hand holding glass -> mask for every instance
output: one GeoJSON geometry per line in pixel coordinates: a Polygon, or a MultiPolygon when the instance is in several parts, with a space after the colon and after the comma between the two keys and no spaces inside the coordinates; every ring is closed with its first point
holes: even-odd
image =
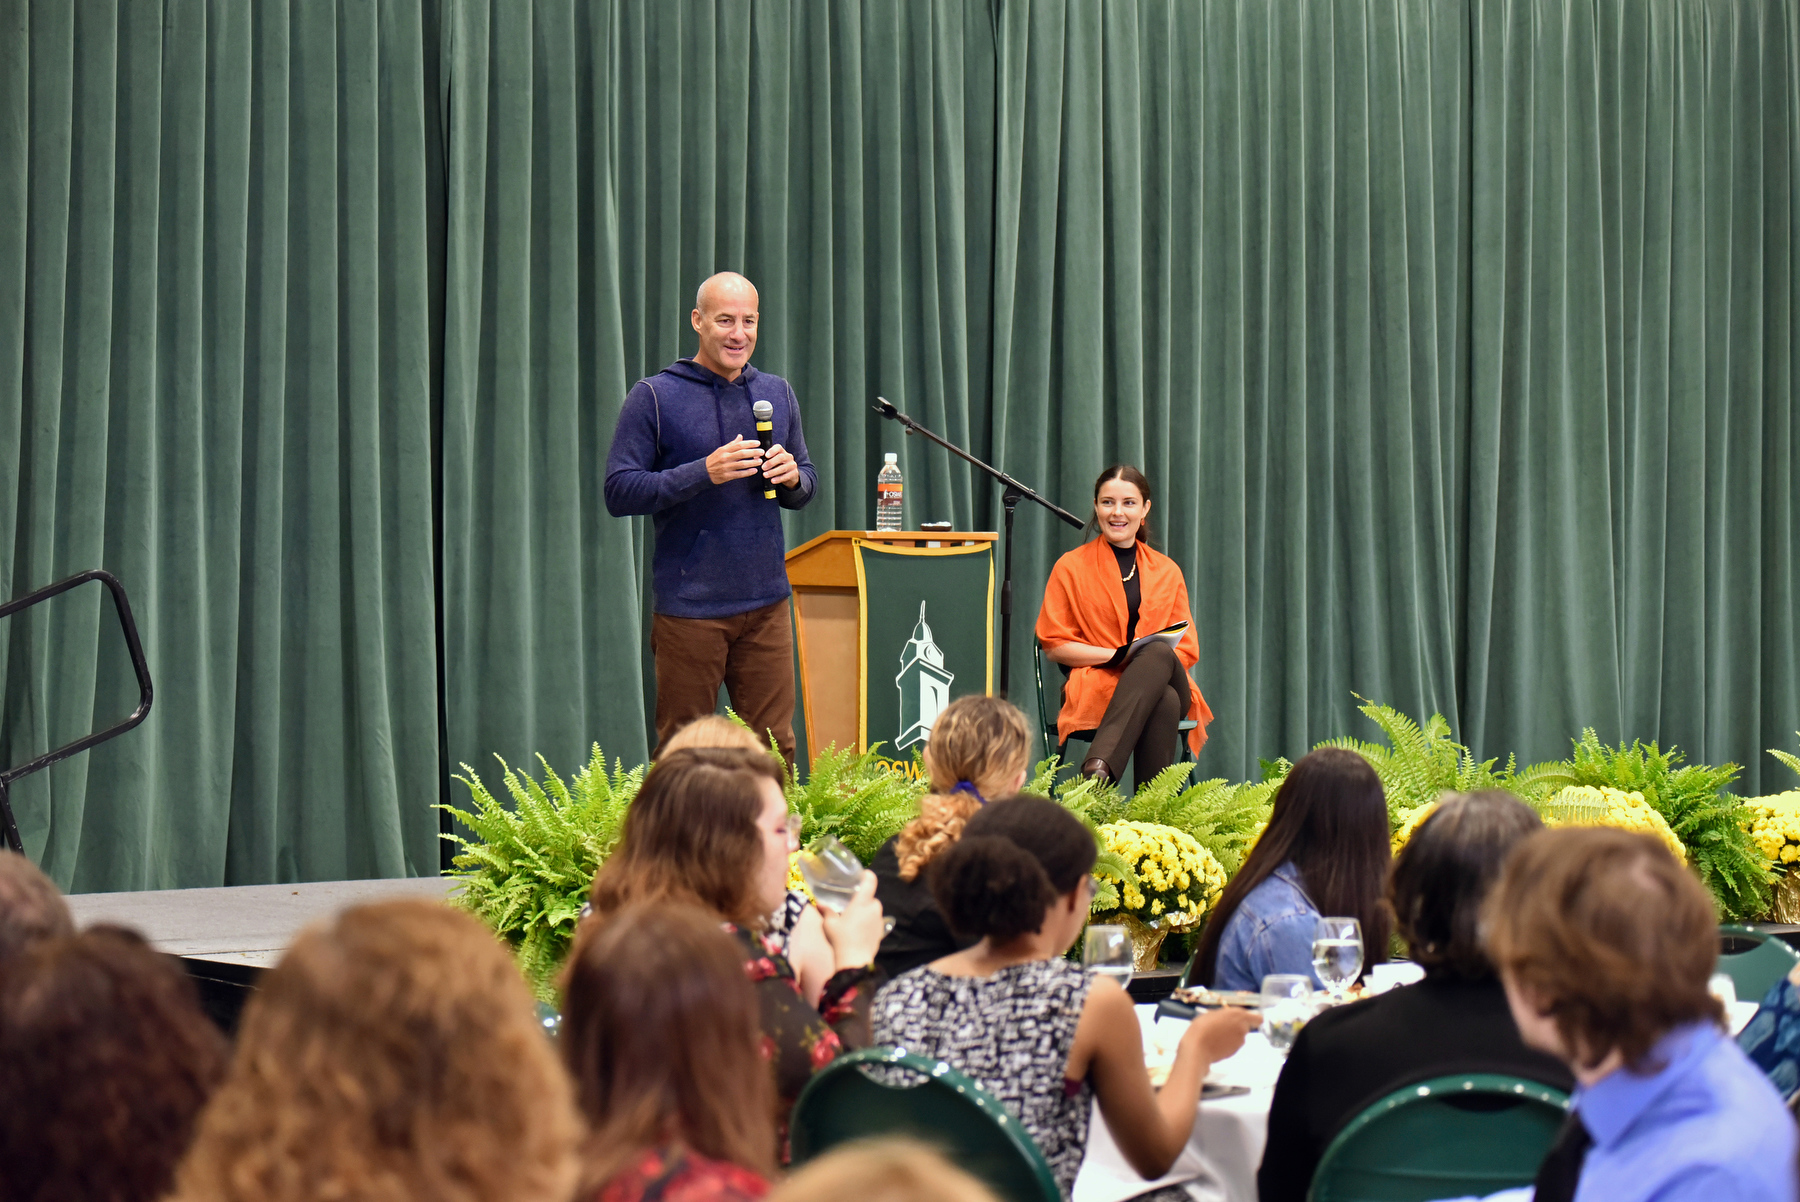
{"type": "Polygon", "coordinates": [[[1087,928],[1084,940],[1083,955],[1084,967],[1098,975],[1111,978],[1122,988],[1127,987],[1133,975],[1133,948],[1127,931],[1123,926],[1109,925],[1094,925],[1087,928]]]}
{"type": "Polygon", "coordinates": [[[1347,990],[1361,973],[1364,957],[1364,943],[1359,921],[1349,917],[1322,917],[1317,920],[1312,950],[1314,972],[1320,982],[1331,995],[1334,1002],[1343,1002],[1347,990]]]}
{"type": "MultiPolygon", "coordinates": [[[[864,867],[856,854],[832,834],[819,838],[809,847],[799,852],[796,858],[797,867],[816,904],[841,914],[852,899],[862,879],[864,867]]],[[[884,931],[891,931],[895,921],[892,917],[885,919],[884,931]]]]}

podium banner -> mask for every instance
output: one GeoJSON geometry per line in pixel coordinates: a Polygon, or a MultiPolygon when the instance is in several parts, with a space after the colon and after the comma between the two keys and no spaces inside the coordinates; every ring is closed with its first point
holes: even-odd
{"type": "Polygon", "coordinates": [[[994,655],[994,568],[992,543],[935,547],[902,547],[856,538],[854,547],[861,613],[859,740],[862,747],[883,744],[882,759],[898,771],[909,773],[913,750],[925,743],[937,716],[954,697],[992,692],[994,655]]]}

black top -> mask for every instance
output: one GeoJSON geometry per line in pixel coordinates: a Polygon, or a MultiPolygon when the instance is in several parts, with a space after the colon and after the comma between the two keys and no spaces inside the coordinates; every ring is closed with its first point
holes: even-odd
{"type": "Polygon", "coordinates": [[[944,957],[973,944],[975,940],[959,941],[935,903],[927,881],[927,872],[923,870],[911,881],[903,880],[899,873],[896,836],[883,843],[869,866],[877,878],[876,896],[887,916],[895,919],[895,926],[883,940],[875,960],[876,967],[892,979],[911,969],[944,957]]]}
{"type": "Polygon", "coordinates": [[[1258,1176],[1259,1202],[1304,1202],[1317,1164],[1337,1131],[1365,1107],[1397,1089],[1438,1076],[1480,1072],[1520,1076],[1569,1092],[1574,1078],[1562,1062],[1522,1045],[1497,978],[1476,982],[1434,975],[1419,983],[1326,1011],[1303,1027],[1279,1077],[1269,1117],[1267,1143],[1258,1176]]]}
{"type": "Polygon", "coordinates": [[[1136,541],[1128,547],[1121,548],[1116,545],[1110,545],[1118,564],[1128,609],[1128,622],[1125,640],[1127,646],[1135,639],[1141,601],[1141,581],[1135,569],[1137,562],[1136,541]]]}

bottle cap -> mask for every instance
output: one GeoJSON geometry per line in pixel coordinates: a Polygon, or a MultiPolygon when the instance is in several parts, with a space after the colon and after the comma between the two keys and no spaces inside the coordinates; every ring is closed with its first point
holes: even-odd
{"type": "Polygon", "coordinates": [[[892,464],[897,463],[897,453],[893,452],[888,452],[884,454],[884,462],[892,464]]]}

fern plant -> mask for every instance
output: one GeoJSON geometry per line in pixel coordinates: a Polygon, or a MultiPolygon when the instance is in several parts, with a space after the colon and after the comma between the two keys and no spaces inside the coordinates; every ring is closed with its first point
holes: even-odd
{"type": "Polygon", "coordinates": [[[1434,713],[1422,725],[1389,706],[1373,703],[1359,696],[1359,710],[1382,730],[1388,745],[1347,736],[1319,742],[1314,749],[1337,748],[1355,751],[1369,761],[1380,779],[1387,799],[1391,828],[1395,830],[1416,810],[1435,801],[1443,792],[1501,787],[1501,775],[1494,771],[1495,760],[1477,761],[1468,748],[1452,739],[1449,724],[1442,714],[1434,713]]]}
{"type": "Polygon", "coordinates": [[[1219,777],[1188,785],[1193,765],[1176,764],[1135,792],[1126,807],[1125,819],[1159,823],[1180,829],[1193,837],[1217,859],[1228,875],[1235,874],[1268,820],[1279,780],[1232,784],[1219,777]]]}
{"type": "Polygon", "coordinates": [[[928,788],[921,772],[908,777],[885,767],[879,758],[879,742],[862,753],[829,747],[814,760],[804,784],[790,778],[786,791],[789,808],[803,818],[801,841],[808,844],[826,834],[834,834],[866,864],[871,861],[883,843],[919,814],[919,801],[928,788]]]}
{"type": "Polygon", "coordinates": [[[464,882],[455,902],[480,918],[513,946],[522,970],[541,1000],[554,1001],[554,974],[566,954],[597,868],[618,842],[626,813],[644,777],[644,765],[627,770],[618,762],[609,773],[600,745],[594,744],[588,764],[565,783],[540,755],[546,781],[542,784],[499,759],[512,808],[502,803],[466,763],[457,779],[470,790],[472,809],[439,805],[474,835],[473,839],[455,832],[441,836],[459,846],[449,875],[464,882]]]}
{"type": "Polygon", "coordinates": [[[1766,861],[1749,832],[1754,816],[1740,800],[1724,792],[1740,771],[1736,764],[1681,766],[1685,756],[1674,746],[1664,753],[1655,742],[1607,747],[1590,727],[1574,743],[1574,754],[1567,766],[1573,783],[1638,792],[1661,814],[1687,850],[1689,861],[1713,894],[1724,920],[1749,921],[1763,914],[1769,907],[1773,878],[1766,861]]]}
{"type": "MultiPolygon", "coordinates": [[[[1800,757],[1786,751],[1778,749],[1768,749],[1768,753],[1775,757],[1797,774],[1800,774],[1800,757]]],[[[1800,731],[1795,733],[1800,736],[1800,731]]]]}

